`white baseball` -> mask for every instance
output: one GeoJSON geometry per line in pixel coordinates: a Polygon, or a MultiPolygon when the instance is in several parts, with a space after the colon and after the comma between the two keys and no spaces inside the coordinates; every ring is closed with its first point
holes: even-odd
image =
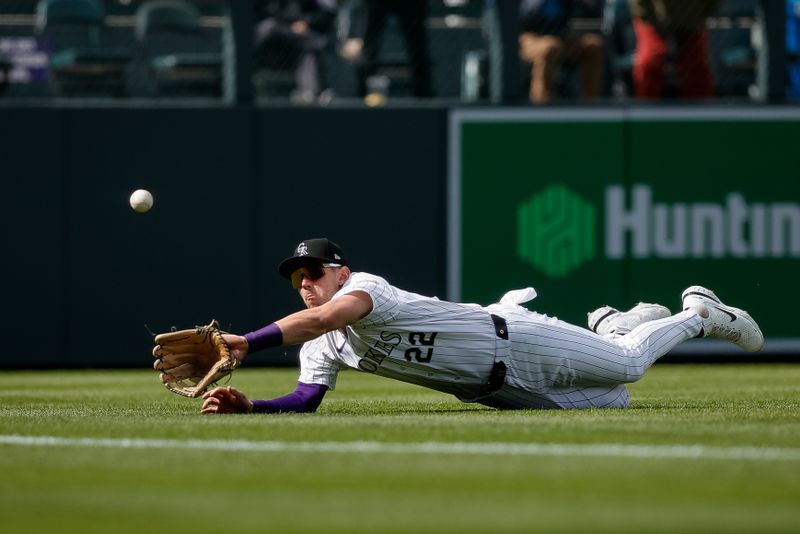
{"type": "Polygon", "coordinates": [[[129,201],[131,208],[139,213],[143,213],[148,211],[152,208],[154,200],[152,194],[148,191],[144,189],[138,189],[131,194],[129,201]]]}

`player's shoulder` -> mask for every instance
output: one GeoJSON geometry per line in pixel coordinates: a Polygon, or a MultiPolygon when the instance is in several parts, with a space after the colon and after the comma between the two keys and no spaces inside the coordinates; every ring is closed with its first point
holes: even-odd
{"type": "Polygon", "coordinates": [[[357,289],[366,290],[376,287],[389,286],[390,284],[384,278],[370,273],[362,272],[352,272],[342,288],[342,292],[352,291],[357,289]]]}

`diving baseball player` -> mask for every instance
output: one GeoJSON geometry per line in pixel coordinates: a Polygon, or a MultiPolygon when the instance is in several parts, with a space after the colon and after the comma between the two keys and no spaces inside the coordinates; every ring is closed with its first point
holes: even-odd
{"type": "Polygon", "coordinates": [[[503,409],[582,408],[625,408],[630,400],[625,384],[640,380],[648,368],[661,356],[683,341],[698,337],[711,337],[729,340],[747,351],[759,351],[764,337],[754,321],[745,311],[723,304],[711,290],[692,285],[682,295],[683,311],[673,315],[663,306],[642,303],[625,313],[607,306],[591,313],[588,330],[521,307],[536,295],[532,288],[510,291],[497,303],[486,306],[450,302],[405,291],[374,275],[351,271],[340,247],[327,239],[310,239],[298,244],[293,255],[280,263],[279,272],[297,289],[307,308],[243,336],[225,335],[237,359],[267,347],[304,343],[300,353],[300,377],[295,391],[277,399],[252,401],[233,387],[217,388],[204,394],[203,413],[257,412],[315,412],[327,391],[335,388],[338,371],[350,368],[407,382],[455,395],[458,399],[503,409]]]}

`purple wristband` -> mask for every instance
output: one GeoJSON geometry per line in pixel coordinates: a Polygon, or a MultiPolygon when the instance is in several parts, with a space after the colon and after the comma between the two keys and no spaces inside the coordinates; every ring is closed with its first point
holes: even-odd
{"type": "Polygon", "coordinates": [[[260,329],[249,333],[244,336],[248,343],[248,354],[260,350],[271,347],[281,346],[283,343],[283,335],[281,330],[274,322],[260,329]]]}

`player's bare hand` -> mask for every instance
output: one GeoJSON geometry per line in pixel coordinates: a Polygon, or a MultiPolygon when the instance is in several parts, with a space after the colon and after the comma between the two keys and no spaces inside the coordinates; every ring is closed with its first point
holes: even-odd
{"type": "Polygon", "coordinates": [[[249,347],[246,337],[232,334],[223,334],[223,338],[227,343],[231,351],[231,355],[241,363],[247,354],[249,347]]]}
{"type": "Polygon", "coordinates": [[[219,387],[207,392],[203,396],[203,404],[200,412],[204,414],[225,413],[248,413],[253,411],[253,403],[241,392],[230,386],[226,387],[219,387]]]}

